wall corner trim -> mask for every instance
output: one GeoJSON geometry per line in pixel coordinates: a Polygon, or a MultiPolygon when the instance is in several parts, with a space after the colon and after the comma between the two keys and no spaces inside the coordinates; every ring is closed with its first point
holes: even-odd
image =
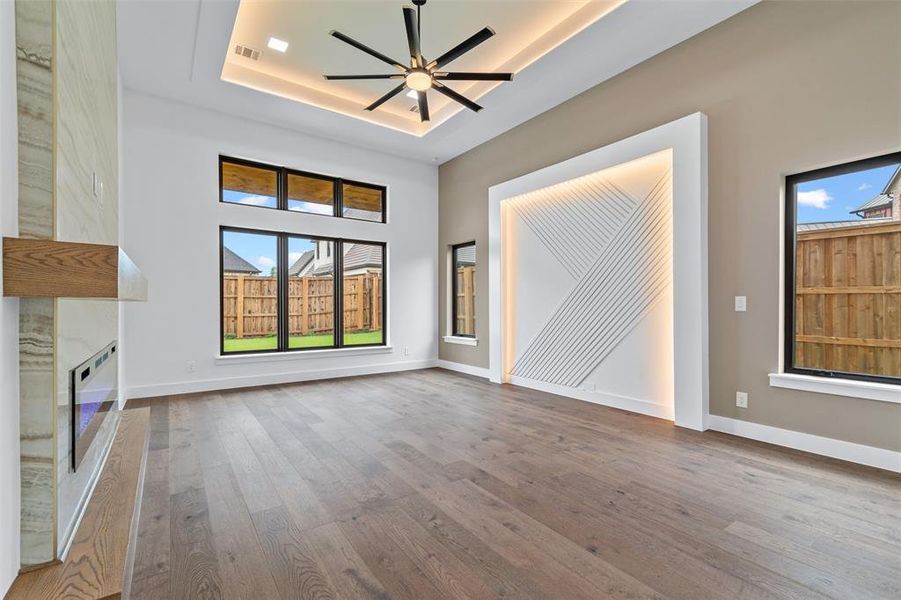
{"type": "Polygon", "coordinates": [[[711,430],[837,459],[896,472],[901,474],[901,452],[844,441],[732,418],[710,414],[708,418],[708,428],[711,430]]]}

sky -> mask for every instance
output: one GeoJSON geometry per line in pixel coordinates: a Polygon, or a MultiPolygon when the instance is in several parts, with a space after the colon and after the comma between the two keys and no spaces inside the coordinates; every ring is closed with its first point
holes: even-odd
{"type": "Polygon", "coordinates": [[[860,218],[848,212],[880,193],[898,165],[889,165],[884,167],[806,182],[798,186],[797,207],[797,223],[803,223],[854,220],[860,218]]]}
{"type": "MultiPolygon", "coordinates": [[[[276,263],[277,249],[275,236],[271,235],[226,231],[223,236],[225,246],[258,268],[262,274],[269,274],[276,263]]],[[[288,241],[289,265],[294,263],[303,252],[314,249],[313,241],[307,239],[290,237],[288,241]]]]}

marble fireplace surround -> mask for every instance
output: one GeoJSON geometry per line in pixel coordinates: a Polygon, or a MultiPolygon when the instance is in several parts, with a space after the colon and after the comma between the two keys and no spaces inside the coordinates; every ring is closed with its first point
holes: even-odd
{"type": "MultiPolygon", "coordinates": [[[[66,0],[16,0],[16,49],[19,173],[19,237],[24,238],[118,245],[118,95],[115,3],[66,0]]],[[[51,562],[64,554],[110,446],[120,415],[113,410],[104,421],[76,472],[71,469],[71,419],[68,372],[118,337],[118,303],[113,300],[89,300],[62,298],[22,298],[20,305],[21,559],[24,568],[51,562]]]]}

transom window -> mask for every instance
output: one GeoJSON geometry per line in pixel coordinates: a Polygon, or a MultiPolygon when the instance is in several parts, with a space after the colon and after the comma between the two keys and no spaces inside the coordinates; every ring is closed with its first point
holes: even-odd
{"type": "Polygon", "coordinates": [[[220,156],[220,202],[230,203],[377,222],[386,222],[386,188],[379,185],[353,181],[244,160],[220,156]]]}
{"type": "Polygon", "coordinates": [[[786,177],[784,370],[788,372],[901,384],[901,152],[786,177]]]}

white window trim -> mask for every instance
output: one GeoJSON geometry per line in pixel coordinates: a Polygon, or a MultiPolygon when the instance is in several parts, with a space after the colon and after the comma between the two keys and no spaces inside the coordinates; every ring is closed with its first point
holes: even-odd
{"type": "Polygon", "coordinates": [[[471,346],[478,346],[478,339],[474,337],[457,336],[449,335],[442,336],[445,343],[457,344],[471,346]]]}
{"type": "Polygon", "coordinates": [[[839,378],[807,375],[791,373],[770,373],[769,378],[769,386],[797,390],[888,402],[901,404],[901,386],[892,384],[839,378]]]}
{"type": "Polygon", "coordinates": [[[225,355],[218,355],[213,359],[217,365],[230,365],[248,363],[273,362],[291,361],[304,358],[316,359],[337,356],[375,354],[387,354],[393,352],[393,348],[389,346],[365,346],[356,348],[350,347],[316,349],[318,350],[298,350],[282,352],[271,352],[225,355]]]}

